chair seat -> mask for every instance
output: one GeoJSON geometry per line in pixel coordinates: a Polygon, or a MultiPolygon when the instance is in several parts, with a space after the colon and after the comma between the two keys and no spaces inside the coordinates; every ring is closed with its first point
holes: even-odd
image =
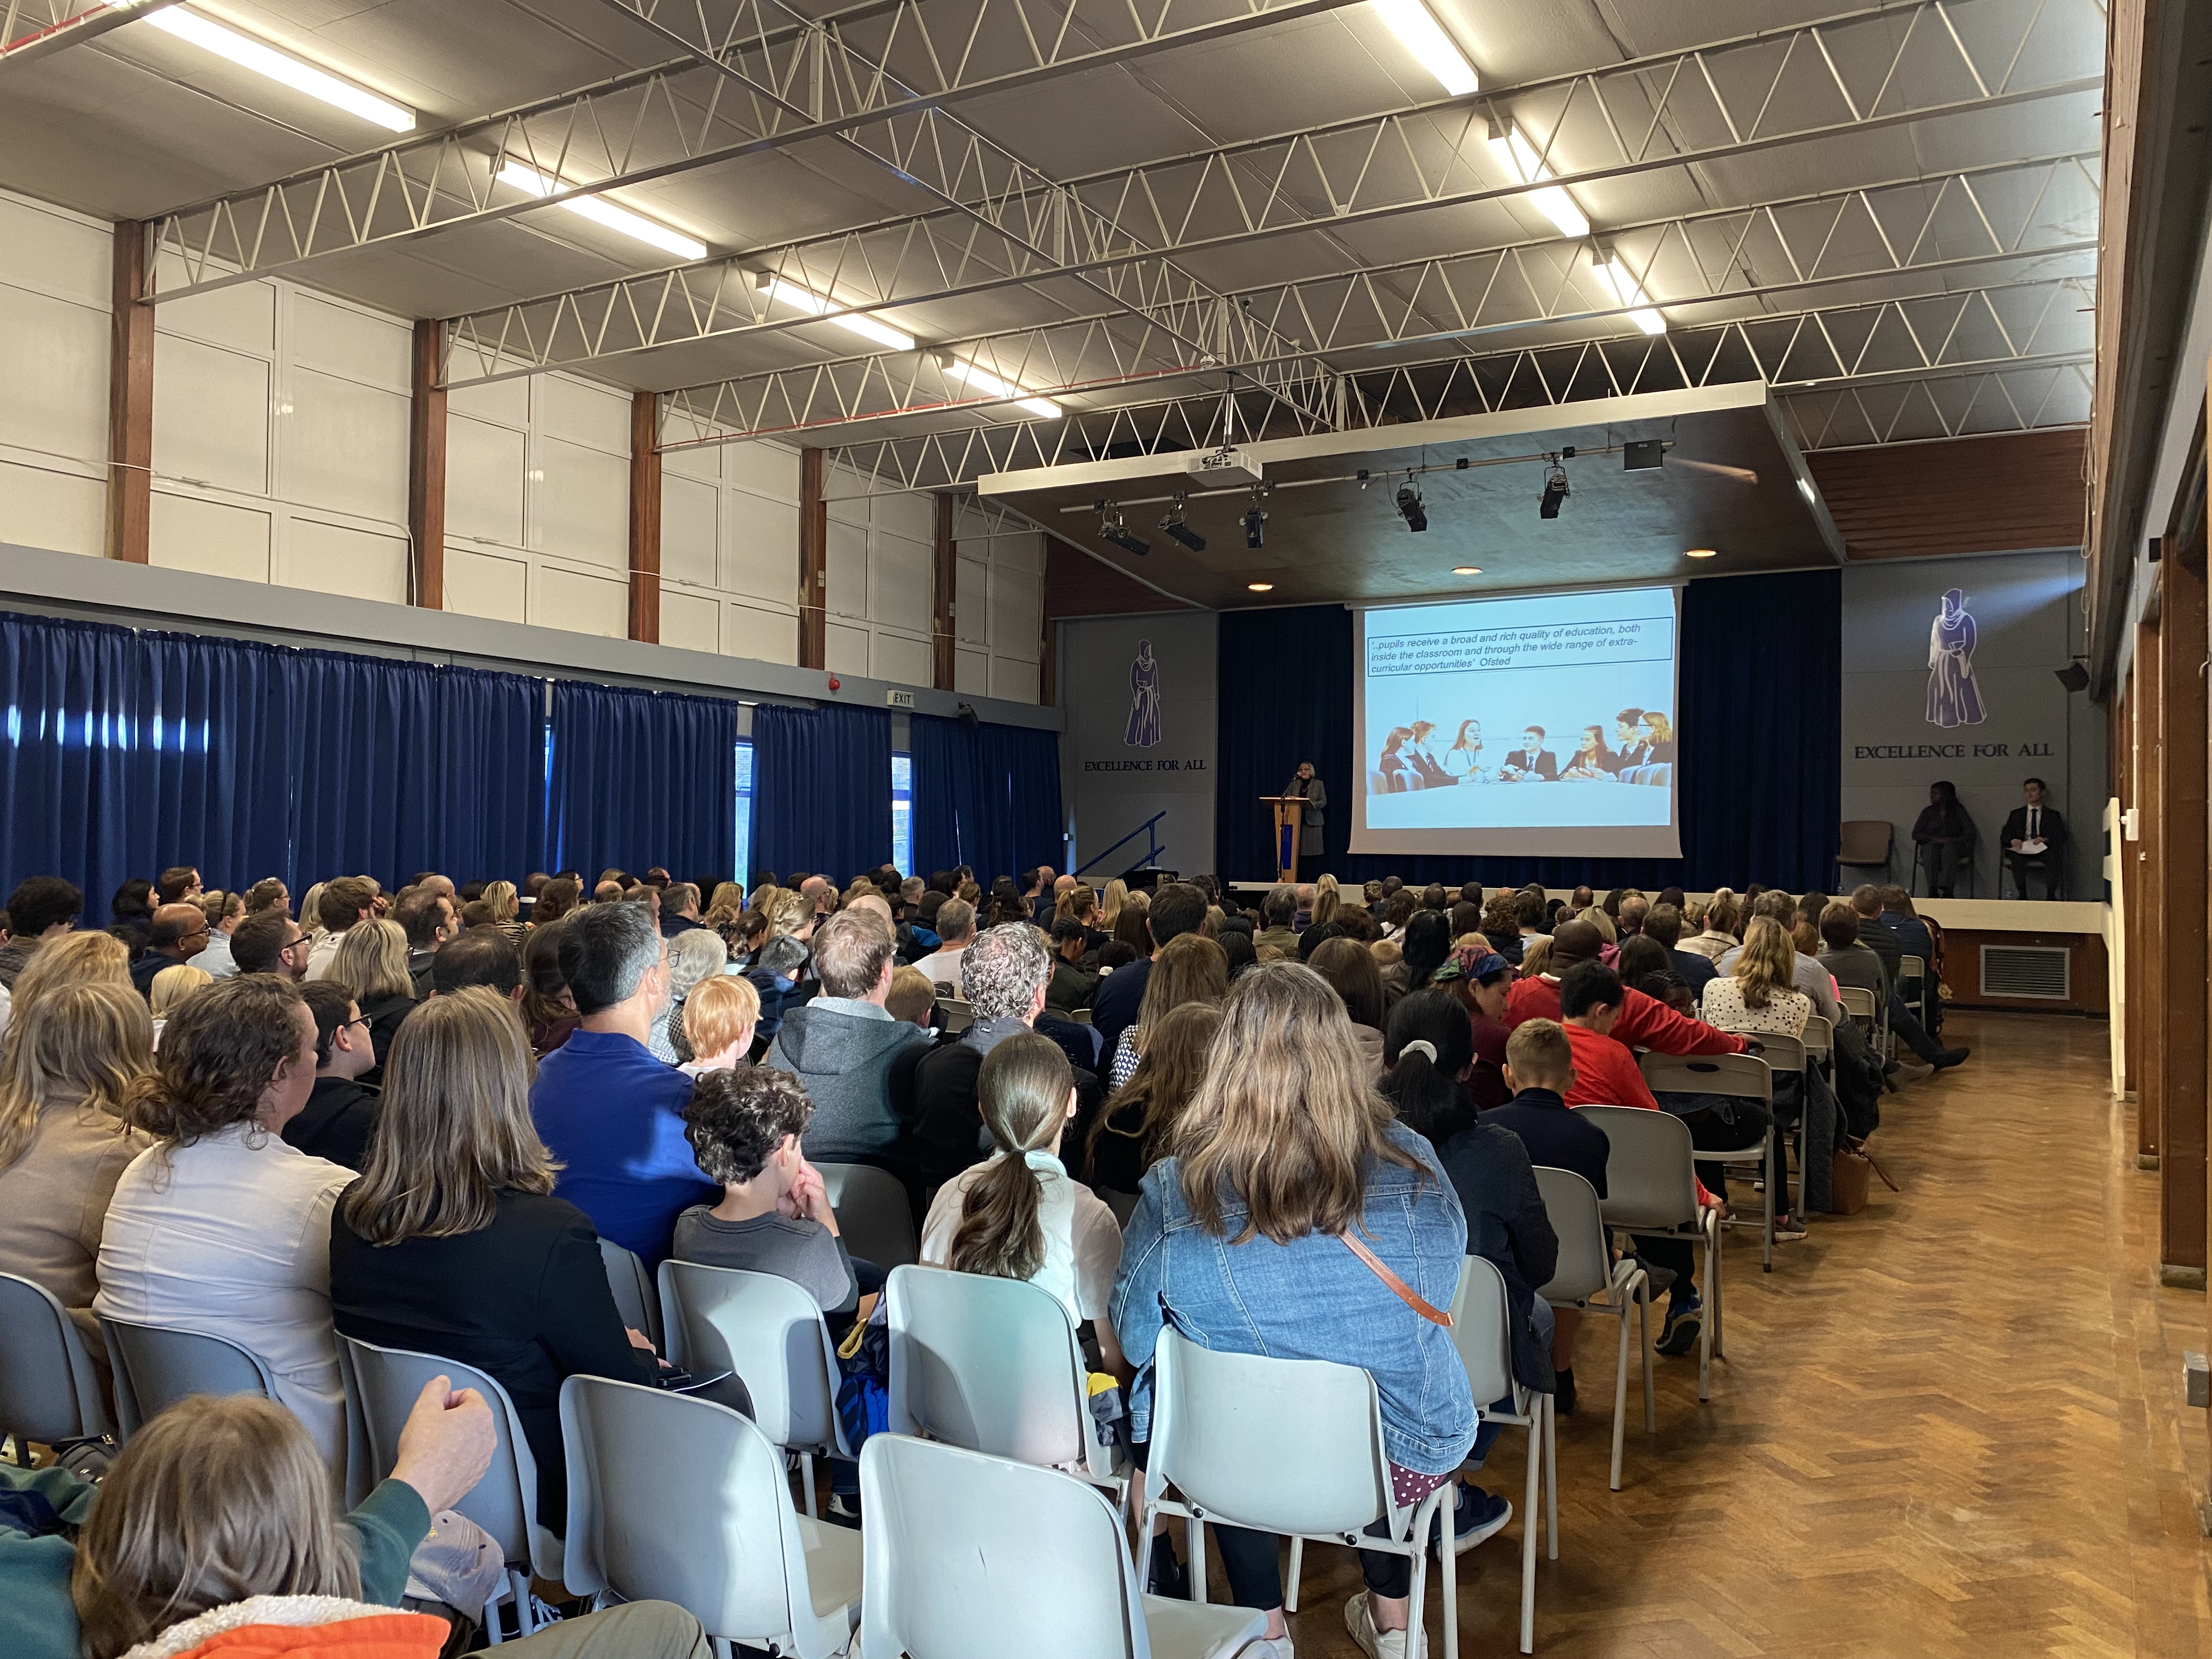
{"type": "Polygon", "coordinates": [[[1141,1601],[1152,1659],[1226,1659],[1265,1634],[1266,1614],[1260,1610],[1145,1595],[1141,1601]]]}
{"type": "Polygon", "coordinates": [[[1697,1150],[1694,1161],[1723,1163],[1764,1163],[1766,1154],[1766,1148],[1763,1140],[1747,1147],[1722,1151],[1697,1150]]]}
{"type": "Polygon", "coordinates": [[[805,1555],[812,1607],[817,1618],[826,1621],[842,1618],[860,1598],[862,1587],[863,1542],[859,1530],[830,1524],[800,1513],[796,1518],[805,1555]]]}

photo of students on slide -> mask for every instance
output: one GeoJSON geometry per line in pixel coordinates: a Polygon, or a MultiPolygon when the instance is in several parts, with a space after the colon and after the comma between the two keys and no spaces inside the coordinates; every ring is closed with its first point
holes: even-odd
{"type": "Polygon", "coordinates": [[[1381,793],[1395,793],[1439,787],[1531,781],[1614,781],[1664,787],[1669,776],[1656,769],[1671,766],[1676,744],[1670,720],[1659,710],[1624,709],[1613,717],[1615,747],[1607,745],[1603,723],[1583,726],[1564,769],[1549,748],[1547,728],[1532,725],[1522,733],[1521,747],[1505,755],[1493,771],[1484,767],[1480,721],[1462,720],[1452,744],[1439,754],[1434,745],[1437,724],[1422,719],[1389,730],[1376,764],[1381,793]]]}
{"type": "Polygon", "coordinates": [[[1590,780],[1613,780],[1620,769],[1620,759],[1604,743],[1602,726],[1594,725],[1583,727],[1580,742],[1561,776],[1569,779],[1590,780]]]}
{"type": "Polygon", "coordinates": [[[1543,727],[1532,726],[1523,732],[1522,748],[1509,754],[1500,766],[1498,775],[1500,782],[1510,782],[1531,780],[1556,781],[1559,775],[1556,757],[1543,747],[1547,735],[1543,727]]]}
{"type": "Polygon", "coordinates": [[[1483,744],[1480,721],[1469,719],[1462,721],[1455,742],[1441,758],[1443,768],[1457,783],[1488,781],[1488,769],[1483,763],[1483,744]]]}

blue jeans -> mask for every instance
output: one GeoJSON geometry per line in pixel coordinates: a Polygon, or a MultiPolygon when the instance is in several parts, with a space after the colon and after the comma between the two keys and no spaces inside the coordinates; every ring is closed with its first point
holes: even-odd
{"type": "MultiPolygon", "coordinates": [[[[1487,1453],[1507,1425],[1494,1420],[1487,1413],[1512,1413],[1516,1406],[1511,1393],[1486,1407],[1486,1414],[1478,1427],[1469,1460],[1479,1468],[1486,1462],[1487,1453]]],[[[1548,1349],[1553,1339],[1556,1325],[1554,1309],[1540,1297],[1534,1301],[1532,1321],[1543,1344],[1548,1349]]]]}

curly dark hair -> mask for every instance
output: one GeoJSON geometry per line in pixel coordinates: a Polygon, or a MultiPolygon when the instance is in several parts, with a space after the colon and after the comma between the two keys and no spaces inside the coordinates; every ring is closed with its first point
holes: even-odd
{"type": "Polygon", "coordinates": [[[205,987],[180,1004],[164,1025],[153,1072],[138,1080],[127,1107],[130,1121],[164,1142],[183,1146],[253,1116],[263,1095],[283,1065],[299,1060],[303,1040],[294,1012],[306,1006],[300,989],[274,975],[240,975],[205,987]]]}
{"type": "Polygon", "coordinates": [[[760,1066],[701,1073],[684,1111],[686,1133],[700,1170],[709,1180],[724,1184],[748,1182],[757,1176],[786,1135],[802,1134],[813,1115],[814,1106],[798,1078],[780,1070],[760,1066]]]}

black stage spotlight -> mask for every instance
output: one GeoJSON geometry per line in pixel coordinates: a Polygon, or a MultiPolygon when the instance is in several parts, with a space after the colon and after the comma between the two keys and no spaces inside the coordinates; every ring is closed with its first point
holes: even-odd
{"type": "Polygon", "coordinates": [[[1185,497],[1177,495],[1169,514],[1160,521],[1159,530],[1191,551],[1203,551],[1207,544],[1205,538],[1187,524],[1184,516],[1185,497]]]}
{"type": "Polygon", "coordinates": [[[1111,502],[1102,500],[1098,504],[1100,517],[1099,535],[1102,539],[1131,554],[1141,556],[1149,554],[1149,544],[1126,528],[1121,507],[1111,502]]]}
{"type": "Polygon", "coordinates": [[[2085,690],[2089,683],[2089,674],[2084,664],[2079,659],[2071,660],[2064,668],[2053,672],[2068,693],[2078,693],[2085,690]]]}
{"type": "Polygon", "coordinates": [[[1566,471],[1554,456],[1540,499],[1540,519],[1554,520],[1559,515],[1561,504],[1571,493],[1566,471]]]}
{"type": "Polygon", "coordinates": [[[1422,496],[1415,484],[1410,479],[1396,491],[1395,500],[1397,510],[1412,532],[1424,532],[1429,525],[1422,496]]]}
{"type": "Polygon", "coordinates": [[[1623,445],[1624,471],[1658,470],[1663,467],[1665,445],[1662,440],[1629,441],[1623,445]]]}
{"type": "Polygon", "coordinates": [[[1262,497],[1261,489],[1255,487],[1250,505],[1241,519],[1248,549],[1259,550],[1265,545],[1264,526],[1268,515],[1261,504],[1262,497]]]}

